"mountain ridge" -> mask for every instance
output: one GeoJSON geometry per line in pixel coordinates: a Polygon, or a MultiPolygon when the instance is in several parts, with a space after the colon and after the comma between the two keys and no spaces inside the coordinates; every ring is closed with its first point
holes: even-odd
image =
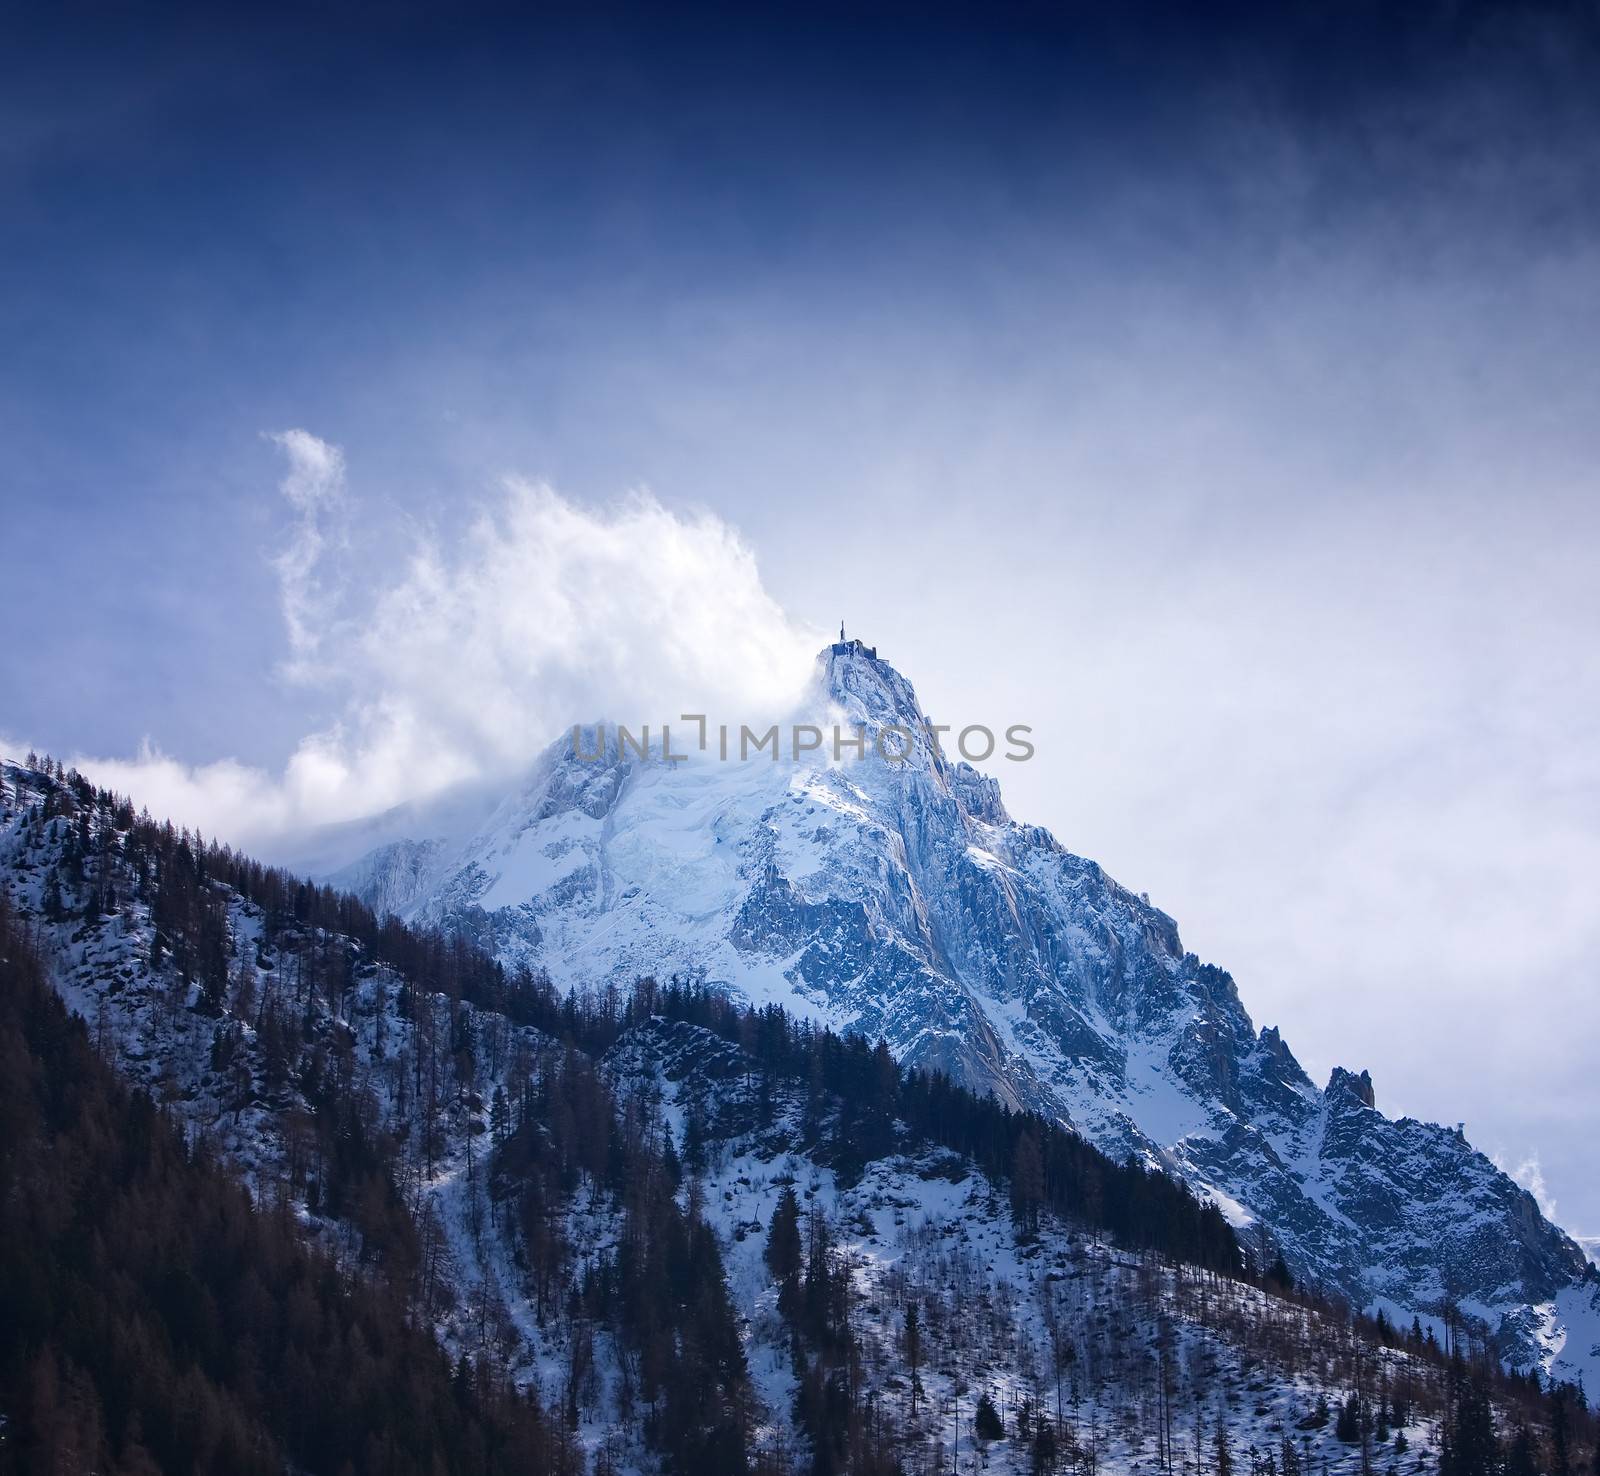
{"type": "Polygon", "coordinates": [[[464,931],[505,959],[544,969],[563,987],[594,987],[648,973],[680,972],[886,1042],[901,1063],[937,1068],[1010,1104],[1055,1114],[1100,1146],[1172,1169],[1224,1207],[1240,1229],[1272,1237],[1297,1271],[1371,1308],[1486,1323],[1508,1361],[1600,1374],[1600,1326],[1587,1259],[1520,1188],[1451,1129],[1379,1113],[1370,1076],[1337,1068],[1319,1091],[1275,1027],[1257,1031],[1229,974],[1184,950],[1175,920],[1064,847],[1048,830],[1011,819],[995,779],[943,751],[907,678],[858,641],[825,647],[792,722],[865,735],[863,756],[832,746],[722,762],[715,741],[675,762],[657,740],[644,754],[555,742],[483,825],[457,844],[433,837],[335,873],[333,880],[401,916],[464,931]],[[892,727],[914,735],[903,761],[883,758],[875,740],[892,727]]]}
{"type": "Polygon", "coordinates": [[[1171,1175],[1111,1160],[1081,1137],[927,1073],[899,1070],[884,1045],[737,1003],[715,987],[648,979],[575,997],[446,933],[381,919],[356,899],[135,813],[132,804],[46,762],[37,770],[0,765],[0,893],[97,1056],[160,1104],[197,1152],[220,1157],[260,1204],[357,1275],[390,1287],[433,1329],[465,1389],[496,1369],[573,1436],[583,1466],[598,1472],[836,1470],[938,1469],[953,1451],[999,1470],[1142,1469],[1171,1460],[1175,1421],[1198,1452],[1210,1435],[1279,1453],[1285,1469],[1353,1476],[1411,1448],[1420,1467],[1452,1447],[1474,1407],[1508,1436],[1531,1423],[1554,1449],[1594,1443],[1581,1392],[1494,1369],[1479,1330],[1406,1329],[1304,1288],[1171,1175]],[[968,1426],[959,1401],[981,1390],[992,1416],[968,1426]]]}

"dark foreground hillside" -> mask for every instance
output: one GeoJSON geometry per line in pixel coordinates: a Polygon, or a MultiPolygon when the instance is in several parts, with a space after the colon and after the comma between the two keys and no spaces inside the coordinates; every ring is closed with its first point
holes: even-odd
{"type": "Polygon", "coordinates": [[[202,1150],[196,1154],[144,1093],[131,1091],[95,1056],[82,1020],[68,1017],[11,911],[0,902],[0,1472],[278,1473],[290,1466],[326,1473],[480,1473],[559,1470],[567,1461],[536,1404],[486,1368],[452,1370],[429,1332],[409,1324],[403,1304],[304,1246],[289,1218],[256,1212],[242,1188],[202,1150]]]}

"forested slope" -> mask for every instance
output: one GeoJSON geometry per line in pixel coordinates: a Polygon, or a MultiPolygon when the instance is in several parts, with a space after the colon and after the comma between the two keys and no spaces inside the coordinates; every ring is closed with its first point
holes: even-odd
{"type": "Polygon", "coordinates": [[[888,1472],[948,1469],[952,1458],[1015,1470],[1209,1472],[1227,1457],[1287,1476],[1333,1471],[1492,1476],[1523,1456],[1554,1476],[1587,1470],[1594,1434],[1580,1395],[1504,1373],[1481,1343],[1365,1320],[1315,1288],[1294,1288],[1269,1239],[1241,1242],[1214,1206],[1146,1165],[1116,1162],[1056,1124],[895,1064],[881,1045],[736,1003],[690,980],[564,995],[452,938],[377,918],[359,903],[137,814],[128,803],[42,764],[0,769],[0,895],[7,899],[4,1106],[4,1459],[14,1469],[464,1471],[888,1472]]]}

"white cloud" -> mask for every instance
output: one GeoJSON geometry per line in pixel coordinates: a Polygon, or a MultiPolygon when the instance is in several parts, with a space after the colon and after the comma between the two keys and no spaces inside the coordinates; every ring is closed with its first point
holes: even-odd
{"type": "Polygon", "coordinates": [[[279,489],[298,515],[291,540],[272,562],[279,578],[281,606],[293,659],[291,671],[305,673],[317,655],[331,603],[318,568],[330,546],[337,548],[345,543],[344,514],[347,504],[343,450],[303,430],[293,429],[268,436],[285,452],[290,465],[279,489]]]}
{"type": "Polygon", "coordinates": [[[1545,1218],[1553,1223],[1559,1223],[1556,1218],[1556,1201],[1549,1191],[1538,1154],[1529,1154],[1514,1165],[1497,1154],[1492,1158],[1497,1167],[1514,1179],[1519,1185],[1532,1194],[1545,1218]]]}
{"type": "Polygon", "coordinates": [[[652,725],[691,710],[752,717],[779,704],[800,685],[822,636],[791,621],[764,588],[754,556],[732,527],[712,514],[675,512],[644,491],[605,511],[580,506],[540,483],[508,478],[455,540],[420,535],[408,561],[353,612],[330,594],[322,579],[324,558],[343,545],[352,508],[341,450],[301,429],[272,436],[290,460],[280,491],[297,516],[289,543],[274,559],[294,678],[316,678],[342,699],[339,721],[302,738],[280,774],[226,760],[190,767],[148,746],[132,759],[74,758],[80,769],[160,813],[246,845],[269,847],[325,824],[358,819],[467,781],[514,773],[574,721],[603,717],[652,725]]]}

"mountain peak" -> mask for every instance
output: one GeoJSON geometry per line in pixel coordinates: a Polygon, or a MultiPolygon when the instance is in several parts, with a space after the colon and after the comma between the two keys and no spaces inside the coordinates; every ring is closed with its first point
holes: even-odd
{"type": "Polygon", "coordinates": [[[871,731],[898,725],[920,736],[927,721],[911,683],[894,667],[877,655],[877,648],[853,638],[832,643],[817,654],[809,705],[842,708],[846,722],[862,722],[871,731]]]}
{"type": "Polygon", "coordinates": [[[1369,1108],[1375,1108],[1375,1095],[1372,1081],[1369,1072],[1363,1069],[1358,1075],[1341,1067],[1334,1067],[1326,1091],[1330,1096],[1340,1089],[1350,1092],[1364,1105],[1369,1108]]]}
{"type": "Polygon", "coordinates": [[[602,771],[571,758],[570,744],[444,865],[400,853],[351,878],[390,907],[488,941],[503,963],[545,971],[557,988],[585,990],[676,974],[885,1043],[904,1066],[941,1071],[964,1086],[1067,1123],[1115,1158],[1159,1163],[1267,1225],[1297,1278],[1333,1288],[1355,1303],[1425,1311],[1436,1297],[1440,1264],[1484,1309],[1487,1328],[1509,1356],[1573,1376],[1589,1354],[1559,1355],[1530,1310],[1554,1303],[1561,1328],[1586,1328],[1592,1315],[1578,1248],[1540,1218],[1518,1185],[1433,1126],[1378,1113],[1370,1074],[1338,1069],[1319,1094],[1275,1028],[1257,1033],[1229,975],[1183,950],[1175,923],[1039,828],[1009,819],[996,780],[943,750],[910,682],[872,646],[842,634],[818,653],[809,690],[792,717],[818,730],[807,757],[782,744],[740,762],[617,763],[602,771]],[[835,731],[867,739],[848,759],[834,749],[835,731]],[[891,762],[894,729],[910,735],[910,752],[891,762]]]}

